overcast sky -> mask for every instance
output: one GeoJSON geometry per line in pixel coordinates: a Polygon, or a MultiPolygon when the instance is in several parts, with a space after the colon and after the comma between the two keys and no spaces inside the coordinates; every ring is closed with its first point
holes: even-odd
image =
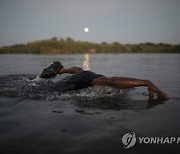
{"type": "Polygon", "coordinates": [[[178,44],[180,43],[180,0],[0,0],[0,46],[31,42],[32,41],[51,38],[55,36],[59,38],[63,38],[70,37],[76,40],[95,42],[100,43],[104,41],[110,43],[116,41],[122,43],[135,43],[146,42],[161,43],[159,42],[178,44]],[[82,29],[88,27],[90,31],[86,34],[82,29]]]}

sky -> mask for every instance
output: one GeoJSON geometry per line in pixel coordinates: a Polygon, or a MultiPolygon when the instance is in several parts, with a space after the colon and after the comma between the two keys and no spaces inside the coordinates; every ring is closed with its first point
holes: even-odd
{"type": "Polygon", "coordinates": [[[112,43],[113,42],[118,42],[123,44],[132,43],[134,44],[147,42],[158,43],[164,42],[163,43],[180,44],[180,0],[0,0],[0,46],[26,43],[38,40],[47,39],[54,37],[63,38],[71,37],[75,40],[101,43],[102,42],[112,43]],[[85,27],[89,27],[89,32],[83,32],[85,27]]]}

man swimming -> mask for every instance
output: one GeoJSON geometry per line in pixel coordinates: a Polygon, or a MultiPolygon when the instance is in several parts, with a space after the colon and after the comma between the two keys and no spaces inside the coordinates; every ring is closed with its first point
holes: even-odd
{"type": "Polygon", "coordinates": [[[106,77],[106,76],[89,71],[84,71],[82,68],[78,67],[73,67],[66,69],[63,66],[60,62],[55,62],[52,64],[44,69],[40,76],[42,78],[49,78],[54,77],[58,74],[60,75],[66,73],[74,74],[65,80],[61,80],[57,83],[53,89],[56,90],[63,92],[66,91],[81,89],[89,87],[95,85],[102,86],[106,86],[113,87],[121,89],[133,88],[135,87],[144,86],[148,88],[149,94],[149,95],[153,97],[155,92],[159,97],[163,99],[167,99],[169,98],[166,93],[165,93],[155,86],[151,81],[147,80],[138,79],[126,77],[106,77]]]}

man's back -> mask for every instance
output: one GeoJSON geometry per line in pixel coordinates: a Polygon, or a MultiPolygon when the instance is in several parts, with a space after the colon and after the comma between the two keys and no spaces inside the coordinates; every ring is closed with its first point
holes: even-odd
{"type": "Polygon", "coordinates": [[[90,71],[82,71],[77,73],[76,73],[71,76],[66,78],[67,79],[63,79],[57,82],[58,83],[54,86],[53,90],[62,92],[67,91],[81,89],[86,88],[94,85],[91,84],[91,83],[94,79],[100,76],[103,76],[98,74],[97,74],[90,71]]]}

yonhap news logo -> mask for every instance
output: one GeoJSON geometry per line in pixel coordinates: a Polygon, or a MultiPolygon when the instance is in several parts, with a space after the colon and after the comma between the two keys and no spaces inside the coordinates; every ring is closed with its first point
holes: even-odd
{"type": "Polygon", "coordinates": [[[122,142],[124,146],[124,148],[129,148],[135,145],[136,141],[135,133],[133,132],[129,132],[131,133],[126,133],[122,138],[122,142]]]}
{"type": "Polygon", "coordinates": [[[143,144],[179,144],[180,142],[180,137],[136,137],[135,132],[129,132],[131,133],[127,133],[123,135],[122,139],[122,143],[124,147],[125,148],[127,149],[134,146],[136,143],[143,144]]]}

